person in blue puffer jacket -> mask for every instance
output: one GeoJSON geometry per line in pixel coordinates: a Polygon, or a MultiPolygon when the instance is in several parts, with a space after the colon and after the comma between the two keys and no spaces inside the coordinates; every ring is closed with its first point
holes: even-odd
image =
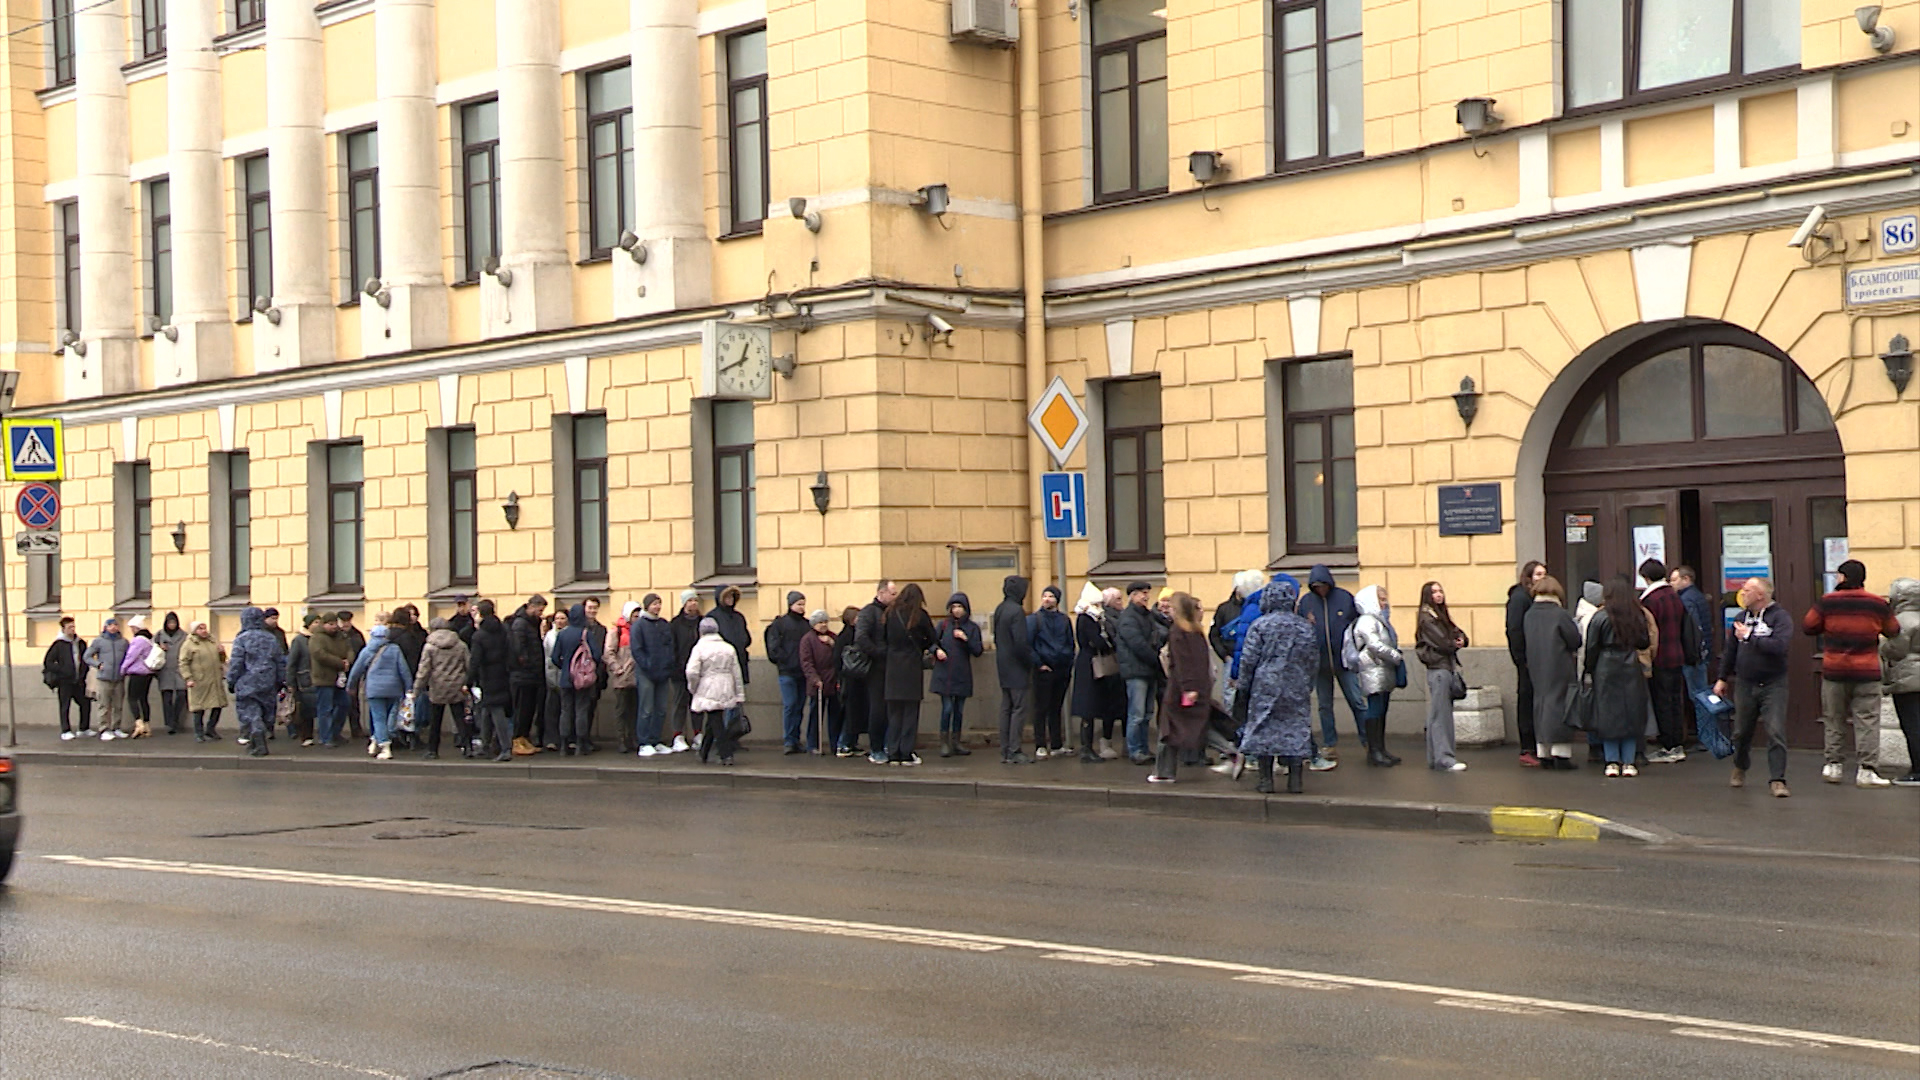
{"type": "Polygon", "coordinates": [[[1036,758],[1042,759],[1065,752],[1062,710],[1065,705],[1073,672],[1076,649],[1074,624],[1060,608],[1062,592],[1055,584],[1043,588],[1039,610],[1028,616],[1028,636],[1034,656],[1034,691],[1036,758]]]}
{"type": "Polygon", "coordinates": [[[649,756],[670,752],[672,748],[661,741],[669,697],[669,689],[676,666],[676,652],[671,622],[662,617],[663,599],[659,594],[649,593],[643,598],[641,610],[630,622],[630,649],[635,662],[637,698],[638,756],[649,756]]]}
{"type": "Polygon", "coordinates": [[[392,639],[391,627],[383,624],[374,626],[370,633],[367,648],[361,652],[348,674],[348,689],[351,694],[364,683],[372,731],[368,753],[383,761],[391,758],[392,726],[401,701],[413,691],[413,677],[401,649],[392,639]]]}

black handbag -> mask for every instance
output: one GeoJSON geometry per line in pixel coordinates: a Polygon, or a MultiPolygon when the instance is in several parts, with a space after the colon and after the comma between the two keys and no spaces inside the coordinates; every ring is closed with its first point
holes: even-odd
{"type": "Polygon", "coordinates": [[[750,720],[743,710],[735,713],[733,718],[726,723],[725,734],[728,739],[737,741],[752,733],[753,729],[750,720]]]}
{"type": "Polygon", "coordinates": [[[1584,682],[1575,688],[1569,700],[1564,722],[1569,729],[1584,732],[1592,730],[1595,707],[1595,693],[1591,684],[1584,682]]]}
{"type": "Polygon", "coordinates": [[[1450,693],[1451,699],[1455,701],[1463,700],[1467,697],[1468,687],[1461,672],[1456,669],[1451,672],[1450,693]]]}

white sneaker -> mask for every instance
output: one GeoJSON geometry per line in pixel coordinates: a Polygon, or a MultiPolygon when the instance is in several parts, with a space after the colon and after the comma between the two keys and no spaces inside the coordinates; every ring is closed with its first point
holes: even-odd
{"type": "Polygon", "coordinates": [[[111,730],[103,730],[100,734],[100,740],[104,742],[112,741],[116,734],[111,730]]]}
{"type": "Polygon", "coordinates": [[[1209,767],[1210,771],[1222,775],[1228,775],[1233,771],[1234,765],[1234,761],[1230,758],[1221,761],[1216,765],[1209,767]]]}
{"type": "Polygon", "coordinates": [[[376,756],[378,760],[391,760],[392,754],[390,744],[379,744],[378,752],[376,756]]]}
{"type": "Polygon", "coordinates": [[[675,753],[690,751],[691,747],[686,739],[683,735],[676,735],[669,751],[675,753]]]}
{"type": "Polygon", "coordinates": [[[1843,782],[1843,766],[1838,763],[1827,763],[1822,770],[1822,777],[1827,783],[1838,784],[1843,782]]]}
{"type": "Polygon", "coordinates": [[[642,757],[654,757],[657,752],[654,746],[650,745],[643,745],[637,749],[637,756],[642,757]]]}
{"type": "Polygon", "coordinates": [[[250,745],[250,740],[245,736],[240,736],[236,738],[236,745],[244,747],[250,745]]]}
{"type": "Polygon", "coordinates": [[[1098,748],[1097,755],[1103,760],[1117,760],[1121,755],[1113,746],[1109,739],[1102,738],[1098,742],[1098,748]]]}
{"type": "Polygon", "coordinates": [[[1036,760],[1046,760],[1049,756],[1049,750],[1043,746],[1038,746],[1035,751],[1034,756],[1036,760]]]}
{"type": "Polygon", "coordinates": [[[315,745],[315,739],[303,739],[300,744],[303,747],[311,747],[315,745]]]}
{"type": "Polygon", "coordinates": [[[655,755],[665,755],[673,753],[673,747],[663,743],[661,744],[654,744],[653,749],[655,755]]]}
{"type": "Polygon", "coordinates": [[[1468,766],[1463,762],[1456,761],[1442,771],[1457,773],[1467,771],[1468,766]]]}
{"type": "Polygon", "coordinates": [[[1872,789],[1889,787],[1893,784],[1873,770],[1862,768],[1857,771],[1855,786],[1864,789],[1872,789]]]}
{"type": "Polygon", "coordinates": [[[379,752],[380,746],[374,739],[370,738],[367,750],[368,756],[375,756],[379,752]]]}
{"type": "Polygon", "coordinates": [[[1307,767],[1309,771],[1318,772],[1330,771],[1338,767],[1338,761],[1322,756],[1317,756],[1308,762],[1307,767]]]}
{"type": "Polygon", "coordinates": [[[70,730],[68,731],[63,731],[60,735],[61,741],[71,741],[75,738],[75,734],[70,730]]]}

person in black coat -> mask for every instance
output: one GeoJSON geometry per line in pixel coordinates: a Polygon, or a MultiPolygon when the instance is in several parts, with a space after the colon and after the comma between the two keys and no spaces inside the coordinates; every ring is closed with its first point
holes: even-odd
{"type": "MultiPolygon", "coordinates": [[[[1525,621],[1533,605],[1533,589],[1547,575],[1546,567],[1540,561],[1528,561],[1521,567],[1518,582],[1508,590],[1505,609],[1505,628],[1510,657],[1516,669],[1517,721],[1521,764],[1525,766],[1548,765],[1536,755],[1536,727],[1535,686],[1529,668],[1525,621]]],[[[1550,744],[1560,740],[1539,739],[1539,743],[1550,744]]]]}
{"type": "Polygon", "coordinates": [[[1003,580],[1003,600],[995,609],[992,620],[996,654],[995,666],[1001,690],[999,726],[1003,764],[1025,764],[1029,760],[1021,750],[1030,701],[1029,696],[1030,679],[1034,663],[1024,602],[1028,589],[1027,578],[1011,574],[1003,580]]]}
{"type": "Polygon", "coordinates": [[[849,666],[850,654],[843,655],[841,668],[848,705],[846,728],[848,745],[855,745],[862,730],[868,735],[869,760],[883,762],[888,759],[886,736],[888,727],[885,682],[887,659],[885,632],[886,613],[898,596],[899,589],[890,579],[878,584],[873,600],[858,613],[851,651],[860,654],[853,667],[849,666]],[[866,672],[860,675],[855,669],[860,658],[865,660],[866,672]]]}
{"type": "Polygon", "coordinates": [[[1528,726],[1538,740],[1536,757],[1542,768],[1568,770],[1579,768],[1572,758],[1575,735],[1567,724],[1568,712],[1580,676],[1577,657],[1583,641],[1578,627],[1566,608],[1564,590],[1558,579],[1544,574],[1531,583],[1531,603],[1523,621],[1526,662],[1524,669],[1530,672],[1531,698],[1536,711],[1528,726]]]}
{"type": "Polygon", "coordinates": [[[926,612],[923,592],[917,584],[908,583],[887,611],[884,623],[886,670],[883,680],[887,714],[888,761],[904,765],[920,765],[916,749],[920,708],[925,691],[924,658],[935,648],[936,639],[933,622],[926,612]]]}
{"type": "Polygon", "coordinates": [[[1589,623],[1585,640],[1584,670],[1594,689],[1593,731],[1601,739],[1607,763],[1606,776],[1638,776],[1634,758],[1637,741],[1644,731],[1650,704],[1646,673],[1637,651],[1651,647],[1650,618],[1640,605],[1633,586],[1624,576],[1616,576],[1605,585],[1602,608],[1589,623]]]}
{"type": "MultiPolygon", "coordinates": [[[[546,690],[542,626],[546,605],[545,598],[536,594],[513,612],[506,626],[509,644],[508,667],[516,743],[530,740],[535,719],[543,716],[546,690]]],[[[531,753],[531,743],[516,748],[531,753]]]]}
{"type": "Polygon", "coordinates": [[[799,653],[800,643],[811,631],[803,592],[791,591],[786,594],[787,609],[767,625],[762,635],[768,659],[776,668],[782,705],[782,725],[785,753],[791,756],[805,751],[803,727],[807,697],[806,682],[799,653]]]}
{"type": "Polygon", "coordinates": [[[686,674],[693,649],[699,638],[699,625],[703,616],[697,592],[691,588],[679,593],[681,608],[670,621],[674,665],[669,677],[673,693],[673,702],[668,724],[674,733],[671,752],[680,752],[692,749],[699,743],[699,733],[690,711],[691,693],[686,674]]]}
{"type": "Polygon", "coordinates": [[[1151,765],[1155,759],[1148,751],[1148,729],[1153,721],[1160,683],[1164,680],[1158,650],[1167,642],[1167,632],[1149,605],[1152,587],[1147,581],[1134,581],[1127,588],[1127,605],[1112,624],[1120,675],[1125,681],[1127,704],[1125,739],[1129,758],[1136,765],[1151,765]]]}
{"type": "Polygon", "coordinates": [[[714,619],[723,639],[734,646],[739,662],[743,684],[750,682],[750,669],[749,658],[752,635],[746,619],[737,609],[742,593],[737,587],[729,586],[720,592],[717,605],[709,617],[714,619]]]}
{"type": "Polygon", "coordinates": [[[1071,694],[1072,715],[1080,721],[1080,760],[1085,763],[1099,763],[1106,759],[1096,748],[1094,725],[1096,719],[1105,723],[1105,738],[1111,739],[1113,724],[1125,721],[1124,685],[1116,673],[1102,677],[1095,672],[1097,657],[1102,670],[1113,668],[1118,662],[1113,660],[1114,648],[1104,623],[1105,596],[1090,582],[1085,584],[1074,612],[1076,647],[1071,694]]]}
{"type": "Polygon", "coordinates": [[[514,699],[511,668],[512,643],[505,626],[497,616],[494,601],[484,599],[475,607],[478,615],[469,646],[469,685],[480,690],[479,713],[479,731],[483,739],[491,738],[494,744],[494,759],[501,762],[512,761],[514,725],[512,706],[514,699]]]}
{"type": "Polygon", "coordinates": [[[973,692],[973,660],[983,653],[982,635],[972,619],[970,600],[965,592],[955,592],[950,596],[947,607],[948,615],[940,621],[936,629],[938,653],[931,680],[931,691],[941,698],[940,730],[942,739],[941,757],[969,756],[971,752],[962,745],[964,707],[973,692]]]}
{"type": "Polygon", "coordinates": [[[58,698],[62,740],[70,740],[76,736],[70,725],[71,706],[78,705],[78,737],[90,736],[91,711],[92,701],[86,694],[87,665],[80,659],[88,644],[77,636],[73,617],[61,617],[59,634],[43,656],[42,681],[58,698]]]}

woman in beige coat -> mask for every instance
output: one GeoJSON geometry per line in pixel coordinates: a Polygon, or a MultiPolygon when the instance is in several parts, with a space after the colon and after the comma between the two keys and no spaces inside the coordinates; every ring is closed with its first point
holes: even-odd
{"type": "Polygon", "coordinates": [[[737,741],[729,732],[728,717],[745,702],[744,682],[737,650],[720,635],[718,623],[711,617],[705,617],[699,623],[700,636],[693,648],[686,669],[687,682],[690,690],[690,711],[704,726],[700,755],[703,764],[717,748],[720,765],[731,766],[737,741]]]}
{"type": "Polygon", "coordinates": [[[215,731],[222,709],[231,704],[224,677],[227,658],[226,650],[211,637],[206,621],[195,621],[189,634],[179,647],[177,662],[180,674],[185,682],[188,707],[192,714],[196,742],[218,741],[222,738],[215,731]]]}

